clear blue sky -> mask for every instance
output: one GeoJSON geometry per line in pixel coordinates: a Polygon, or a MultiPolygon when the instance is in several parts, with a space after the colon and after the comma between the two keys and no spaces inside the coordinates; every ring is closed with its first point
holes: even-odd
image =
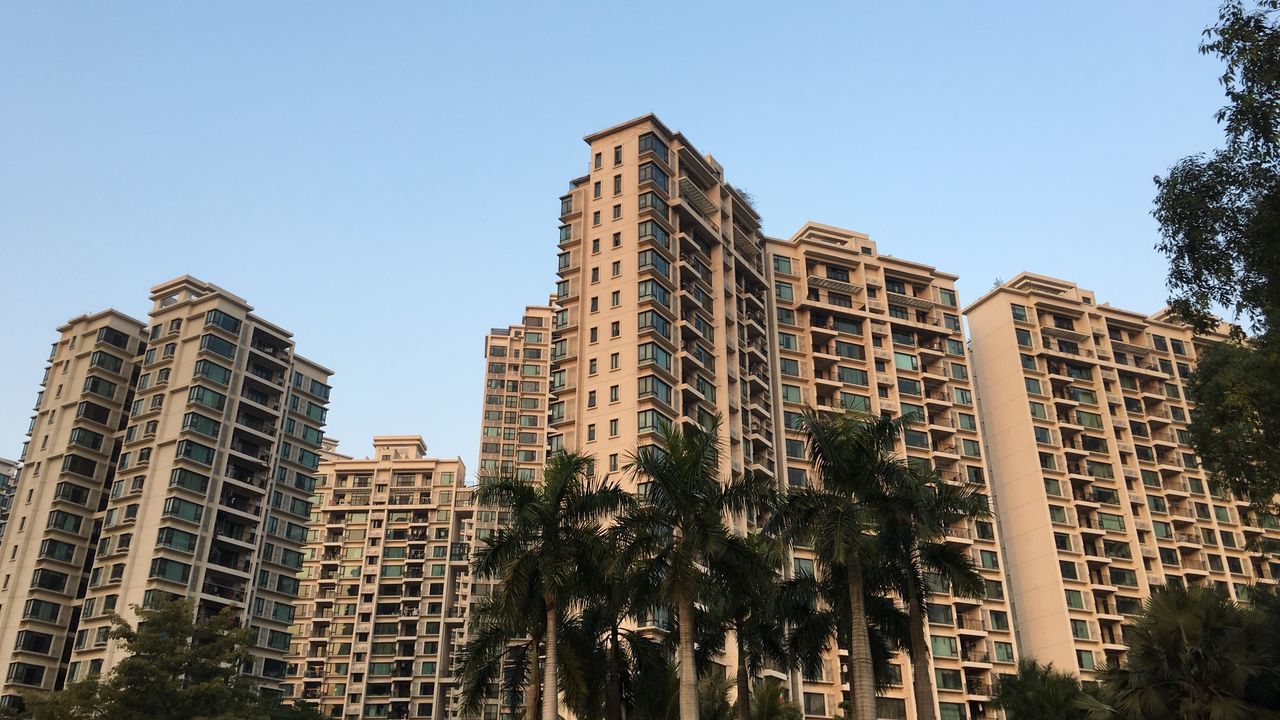
{"type": "Polygon", "coordinates": [[[302,353],[336,370],[329,430],[347,452],[364,455],[374,433],[421,433],[434,453],[475,463],[482,389],[482,338],[488,327],[508,324],[553,289],[559,195],[587,165],[583,135],[651,110],[724,164],[730,181],[756,195],[767,233],[786,236],[807,218],[871,233],[884,251],[958,273],[964,302],[1024,269],[1076,280],[1113,304],[1147,312],[1162,306],[1164,267],[1149,214],[1153,176],[1184,155],[1217,145],[1218,63],[1196,53],[1201,31],[1216,17],[1216,2],[664,3],[316,2],[98,3],[9,0],[0,5],[0,266],[5,342],[0,343],[0,455],[17,455],[55,326],[74,315],[111,306],[142,317],[150,285],[187,272],[247,297],[262,315],[294,331],[302,353]]]}

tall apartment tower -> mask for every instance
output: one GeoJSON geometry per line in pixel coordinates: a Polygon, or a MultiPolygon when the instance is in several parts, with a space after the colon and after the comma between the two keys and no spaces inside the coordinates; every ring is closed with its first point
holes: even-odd
{"type": "Polygon", "coordinates": [[[546,460],[548,388],[550,369],[551,329],[554,311],[550,305],[526,307],[520,324],[492,329],[485,339],[486,379],[478,472],[482,475],[514,476],[531,480],[537,478],[546,460]]]}
{"type": "Polygon", "coordinates": [[[728,452],[722,468],[726,478],[748,469],[773,476],[776,470],[771,351],[768,326],[770,304],[759,219],[746,197],[726,182],[720,164],[696,151],[689,140],[648,115],[588,136],[588,174],[572,181],[569,193],[561,198],[560,248],[551,362],[550,449],[582,450],[597,457],[597,471],[632,486],[621,472],[628,452],[651,441],[653,432],[666,422],[708,424],[718,413],[724,420],[719,432],[728,452]]]}
{"type": "MultiPolygon", "coordinates": [[[[954,282],[957,278],[925,265],[881,254],[865,234],[809,222],[787,240],[768,240],[776,309],[771,325],[775,328],[783,419],[782,463],[788,486],[803,486],[818,481],[802,436],[794,430],[798,413],[805,407],[834,412],[850,409],[881,415],[914,415],[919,422],[904,434],[899,449],[910,463],[937,470],[949,482],[967,485],[988,494],[988,471],[954,282]]],[[[999,532],[994,518],[948,529],[945,540],[968,551],[986,581],[986,599],[958,597],[939,587],[927,611],[938,718],[984,717],[994,673],[1012,672],[1017,660],[999,532]]],[[[833,653],[820,676],[803,678],[803,694],[798,698],[807,716],[831,717],[848,695],[840,665],[848,660],[833,653]]],[[[880,699],[881,717],[915,717],[909,660],[904,654],[895,660],[899,680],[880,699]]],[[[794,572],[814,572],[814,559],[808,548],[794,548],[794,572]]]]}
{"type": "Polygon", "coordinates": [[[473,516],[472,489],[465,485],[466,469],[461,460],[427,458],[427,447],[420,436],[376,436],[373,456],[357,460],[334,455],[320,464],[306,559],[303,566],[301,594],[285,692],[290,696],[318,704],[323,715],[337,717],[447,718],[451,688],[449,661],[464,621],[470,544],[467,529],[473,516]]]}
{"type": "Polygon", "coordinates": [[[63,684],[70,641],[78,624],[86,583],[98,541],[100,511],[114,482],[121,443],[120,432],[126,425],[138,368],[145,350],[144,323],[112,310],[77,317],[58,328],[59,338],[53,344],[20,460],[24,465],[19,473],[0,560],[0,649],[9,654],[0,694],[6,706],[15,703],[19,691],[29,689],[50,690],[63,684]]]}
{"type": "Polygon", "coordinates": [[[23,689],[49,689],[108,670],[124,651],[107,639],[110,611],[135,621],[134,607],[166,597],[192,598],[202,616],[231,606],[254,633],[253,660],[246,672],[270,687],[283,673],[307,521],[328,401],[330,371],[297,355],[290,333],[253,314],[248,302],[214,285],[185,276],[152,288],[150,322],[145,325],[113,311],[75,319],[61,328],[36,411],[12,513],[16,525],[5,539],[0,574],[6,584],[0,604],[0,647],[17,647],[5,673],[3,696],[10,698],[23,689]]]}
{"type": "Polygon", "coordinates": [[[1195,406],[1187,398],[1185,380],[1204,344],[1223,337],[1199,338],[1164,311],[1149,316],[1096,303],[1094,294],[1066,281],[1022,272],[967,308],[978,389],[1011,578],[1020,647],[1025,654],[1093,679],[1095,670],[1124,654],[1124,624],[1156,585],[1215,585],[1235,598],[1246,601],[1250,583],[1271,584],[1280,576],[1280,565],[1245,549],[1258,536],[1280,539],[1275,519],[1254,517],[1247,506],[1210,485],[1188,441],[1187,423],[1195,406]]]}

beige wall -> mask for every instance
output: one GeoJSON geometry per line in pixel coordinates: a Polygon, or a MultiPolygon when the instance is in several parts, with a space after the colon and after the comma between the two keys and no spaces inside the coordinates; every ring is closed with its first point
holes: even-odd
{"type": "MultiPolygon", "coordinates": [[[[986,493],[987,469],[973,396],[972,365],[966,353],[954,283],[955,277],[928,266],[881,254],[867,235],[809,222],[787,240],[771,240],[768,245],[778,315],[772,325],[780,359],[781,408],[787,415],[808,407],[837,411],[848,405],[867,412],[897,414],[907,409],[921,417],[908,444],[901,443],[898,450],[906,457],[938,470],[949,481],[986,493]]],[[[935,653],[929,661],[935,677],[937,709],[973,717],[985,713],[995,673],[1012,671],[1016,658],[1009,606],[1005,598],[1007,558],[1003,557],[995,520],[953,529],[947,540],[969,551],[977,565],[985,559],[991,567],[980,570],[991,586],[990,597],[978,601],[936,593],[937,620],[927,629],[943,650],[953,641],[957,650],[954,658],[935,653]]],[[[840,669],[844,656],[832,652],[823,679],[805,678],[801,690],[811,715],[833,714],[847,692],[840,669]]],[[[820,482],[807,458],[803,436],[787,427],[783,475],[791,485],[820,482]]],[[[905,654],[895,659],[903,681],[885,692],[880,702],[888,714],[898,705],[912,717],[916,711],[911,691],[911,663],[905,654]]],[[[808,548],[795,548],[796,570],[808,569],[814,558],[808,548]]]]}
{"type": "Polygon", "coordinates": [[[463,634],[464,612],[469,595],[468,568],[471,524],[475,514],[462,460],[429,458],[421,436],[377,436],[371,458],[327,460],[320,468],[299,601],[284,691],[290,697],[320,704],[322,713],[339,717],[446,717],[453,682],[449,663],[463,634]]]}
{"type": "MultiPolygon", "coordinates": [[[[106,639],[109,611],[136,620],[132,607],[158,599],[157,593],[196,600],[199,614],[212,613],[227,605],[255,632],[252,672],[268,687],[283,674],[293,590],[309,510],[311,475],[320,450],[330,371],[297,355],[289,332],[254,315],[246,301],[218,287],[186,276],[152,287],[150,322],[145,325],[111,311],[71,321],[55,349],[48,383],[55,397],[41,400],[29,450],[32,479],[42,466],[47,473],[69,449],[72,423],[91,352],[105,347],[126,359],[118,374],[107,426],[94,426],[105,436],[90,497],[79,506],[83,517],[74,563],[86,569],[84,584],[75,570],[61,601],[60,632],[68,632],[70,663],[63,668],[61,635],[41,661],[50,668],[40,686],[61,684],[61,673],[73,680],[106,671],[123,656],[120,647],[106,639]],[[125,354],[100,345],[90,349],[98,328],[104,321],[123,329],[130,341],[125,354]],[[210,312],[223,313],[227,328],[212,322],[210,312]],[[106,491],[105,509],[99,511],[98,493],[106,491]],[[214,399],[202,404],[192,392],[214,399]]],[[[43,537],[11,535],[6,541],[14,562],[0,615],[24,612],[28,600],[43,592],[30,590],[30,564],[39,554],[43,537]]],[[[44,524],[49,512],[67,504],[52,497],[52,485],[42,482],[22,495],[24,521],[44,524]]]]}
{"type": "Polygon", "coordinates": [[[1168,583],[1213,584],[1244,601],[1251,583],[1272,584],[1279,567],[1244,549],[1247,542],[1260,536],[1279,537],[1272,522],[1252,516],[1246,505],[1214,490],[1197,463],[1185,429],[1194,405],[1187,400],[1185,379],[1201,346],[1223,337],[1198,338],[1163,312],[1148,316],[1097,303],[1092,293],[1066,281],[1024,272],[968,307],[980,395],[1001,519],[1011,562],[1014,601],[1023,653],[1091,679],[1095,667],[1124,655],[1123,625],[1154,587],[1168,583]],[[1032,407],[1043,409],[1043,418],[1034,416],[1032,407]]]}

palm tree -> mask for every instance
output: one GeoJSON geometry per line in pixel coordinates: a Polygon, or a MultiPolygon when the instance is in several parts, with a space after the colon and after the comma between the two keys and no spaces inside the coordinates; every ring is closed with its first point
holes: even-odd
{"type": "Polygon", "coordinates": [[[698,589],[706,583],[707,567],[719,561],[730,545],[731,531],[725,516],[736,513],[760,511],[769,505],[775,485],[772,479],[750,474],[725,483],[720,475],[721,443],[719,437],[720,417],[715,418],[705,427],[690,425],[687,431],[669,423],[660,428],[657,439],[660,447],[644,446],[629,454],[627,469],[638,481],[641,501],[619,518],[627,533],[630,556],[641,579],[661,591],[664,602],[676,609],[678,640],[677,664],[680,675],[680,720],[699,720],[695,650],[696,620],[695,611],[698,589]]]}
{"type": "MultiPolygon", "coordinates": [[[[848,591],[847,569],[840,567],[827,567],[818,577],[803,573],[782,583],[779,590],[778,611],[788,629],[786,638],[788,654],[794,666],[800,668],[806,675],[819,676],[825,670],[823,663],[833,647],[848,651],[850,644],[851,613],[848,591]]],[[[906,650],[909,645],[906,615],[889,595],[890,588],[864,582],[864,601],[868,639],[872,658],[874,687],[878,692],[901,680],[893,671],[892,660],[896,652],[906,650]]],[[[876,562],[878,549],[874,538],[863,537],[862,557],[876,562]]]]}
{"type": "Polygon", "coordinates": [[[476,495],[477,503],[511,508],[511,526],[499,530],[478,553],[473,565],[477,576],[496,578],[526,592],[541,592],[545,615],[543,690],[541,694],[542,720],[558,720],[558,632],[562,613],[580,592],[581,569],[596,566],[603,543],[601,519],[628,508],[631,496],[612,483],[592,481],[593,458],[581,453],[558,452],[547,460],[541,483],[509,477],[482,477],[476,495]]]}
{"type": "Polygon", "coordinates": [[[749,720],[803,720],[803,712],[799,705],[788,700],[785,695],[786,689],[782,682],[775,678],[769,677],[755,683],[750,694],[750,713],[749,720]]]}
{"type": "Polygon", "coordinates": [[[785,627],[778,609],[780,581],[785,554],[783,547],[774,538],[755,533],[742,537],[731,537],[728,550],[713,570],[713,590],[707,603],[712,616],[733,634],[737,654],[735,703],[739,720],[750,720],[751,677],[759,674],[768,661],[784,667],[790,664],[785,641],[785,627]]]}
{"type": "Polygon", "coordinates": [[[947,483],[933,471],[908,466],[904,475],[891,488],[881,508],[878,537],[883,551],[882,562],[866,570],[872,573],[884,573],[889,584],[903,600],[907,607],[914,696],[918,720],[934,720],[934,679],[928,663],[929,649],[925,619],[925,609],[934,591],[930,576],[957,596],[982,597],[985,593],[984,582],[971,556],[965,551],[943,540],[947,528],[991,516],[987,497],[970,486],[947,483]]]}
{"type": "Polygon", "coordinates": [[[1052,664],[1043,665],[1032,659],[1024,658],[1019,661],[1017,673],[1013,675],[1001,675],[994,684],[992,702],[995,707],[1004,710],[1007,720],[1083,720],[1087,715],[1080,705],[1083,692],[1078,678],[1072,674],[1054,669],[1052,664]]]}
{"type": "Polygon", "coordinates": [[[1127,632],[1129,649],[1123,665],[1106,667],[1100,674],[1100,699],[1086,699],[1091,717],[1151,720],[1158,718],[1180,718],[1226,720],[1246,720],[1280,715],[1274,702],[1260,700],[1250,687],[1275,688],[1280,681],[1280,651],[1270,639],[1276,633],[1268,624],[1264,613],[1243,608],[1212,587],[1178,588],[1167,586],[1153,592],[1140,616],[1127,632]]]}
{"type": "Polygon", "coordinates": [[[566,623],[567,639],[583,675],[584,694],[570,705],[574,715],[585,720],[602,717],[606,720],[622,720],[626,708],[635,707],[643,678],[661,676],[670,664],[670,648],[658,639],[638,630],[630,619],[643,614],[659,601],[656,590],[640,580],[628,565],[620,552],[621,534],[616,526],[608,532],[598,576],[583,579],[587,590],[579,605],[579,611],[573,622],[566,623]]]}
{"type": "Polygon", "coordinates": [[[818,470],[820,485],[808,488],[793,488],[784,499],[770,523],[770,529],[780,533],[794,545],[810,545],[825,572],[840,569],[847,584],[849,661],[847,676],[851,697],[849,720],[874,720],[876,713],[874,666],[868,628],[862,549],[866,534],[875,528],[876,514],[890,488],[909,481],[910,470],[895,451],[895,441],[909,420],[885,418],[851,411],[840,414],[822,414],[810,409],[801,414],[799,426],[806,436],[810,456],[818,470]]]}
{"type": "Polygon", "coordinates": [[[500,700],[514,714],[522,707],[528,720],[537,720],[540,709],[539,659],[545,627],[545,609],[542,593],[535,588],[519,588],[509,582],[496,585],[494,594],[473,607],[469,621],[469,637],[459,654],[460,693],[463,714],[479,716],[491,686],[497,684],[500,688],[500,700]]]}

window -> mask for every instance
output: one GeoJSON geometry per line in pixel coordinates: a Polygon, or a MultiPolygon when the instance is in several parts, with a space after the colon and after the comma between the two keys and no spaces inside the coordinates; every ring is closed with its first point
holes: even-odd
{"type": "Polygon", "coordinates": [[[955,658],[959,656],[957,638],[951,637],[935,635],[931,637],[931,647],[933,655],[937,657],[955,658]]]}
{"type": "Polygon", "coordinates": [[[819,693],[806,692],[803,694],[804,710],[805,716],[826,716],[826,695],[819,693]]]}
{"type": "Polygon", "coordinates": [[[788,257],[777,255],[773,255],[773,266],[776,273],[792,274],[792,260],[788,257]]]}
{"type": "Polygon", "coordinates": [[[775,295],[779,300],[790,301],[794,300],[794,289],[791,283],[776,281],[775,284],[775,295]]]}

